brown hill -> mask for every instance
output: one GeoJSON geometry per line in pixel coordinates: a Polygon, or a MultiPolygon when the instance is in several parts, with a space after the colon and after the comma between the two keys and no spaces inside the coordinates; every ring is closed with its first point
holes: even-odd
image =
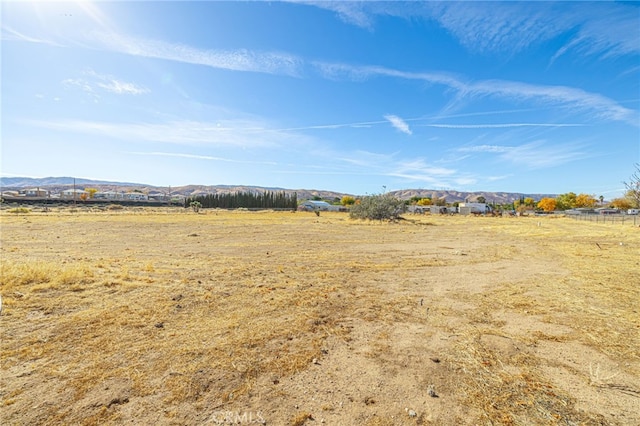
{"type": "MultiPolygon", "coordinates": [[[[75,179],[76,187],[82,189],[90,187],[103,191],[113,191],[122,192],[139,191],[145,193],[170,193],[174,195],[180,194],[188,197],[207,194],[246,192],[258,193],[268,191],[284,191],[288,194],[296,193],[299,200],[312,199],[316,197],[327,200],[339,199],[346,195],[358,197],[358,194],[351,194],[327,190],[303,189],[288,189],[276,187],[266,187],[242,185],[190,185],[171,187],[163,187],[134,183],[111,182],[82,179],[75,179]]],[[[536,200],[546,197],[555,198],[556,194],[529,194],[505,192],[490,192],[486,191],[472,192],[449,190],[415,189],[403,189],[389,192],[404,201],[413,197],[446,198],[447,203],[462,202],[467,201],[472,202],[483,196],[487,203],[505,204],[510,203],[523,197],[530,197],[536,200]]],[[[12,189],[16,190],[35,187],[43,188],[55,193],[73,187],[73,178],[63,177],[59,178],[50,177],[41,179],[27,178],[0,178],[0,183],[3,191],[12,189]]]]}

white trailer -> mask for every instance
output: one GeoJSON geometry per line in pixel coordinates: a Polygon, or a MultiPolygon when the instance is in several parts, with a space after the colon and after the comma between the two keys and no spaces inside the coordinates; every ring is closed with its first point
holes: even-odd
{"type": "Polygon", "coordinates": [[[484,203],[459,203],[459,206],[458,206],[460,214],[485,214],[491,211],[491,207],[484,203]]]}

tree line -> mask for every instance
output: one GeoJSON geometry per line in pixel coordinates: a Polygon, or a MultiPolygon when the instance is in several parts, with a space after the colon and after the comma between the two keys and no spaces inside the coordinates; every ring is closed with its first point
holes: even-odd
{"type": "Polygon", "coordinates": [[[290,209],[295,210],[298,204],[296,192],[288,196],[285,191],[276,192],[266,191],[261,193],[243,192],[227,193],[209,194],[187,198],[185,201],[185,207],[192,206],[199,202],[199,207],[206,208],[219,208],[224,209],[247,208],[278,209],[290,209]]]}

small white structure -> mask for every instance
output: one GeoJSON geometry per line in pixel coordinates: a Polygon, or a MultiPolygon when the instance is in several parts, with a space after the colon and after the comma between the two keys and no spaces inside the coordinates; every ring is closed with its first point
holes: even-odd
{"type": "Polygon", "coordinates": [[[94,194],[94,198],[97,199],[120,200],[124,200],[124,193],[120,192],[111,191],[107,191],[105,192],[98,192],[94,194]]]}
{"type": "Polygon", "coordinates": [[[639,215],[640,213],[640,209],[628,209],[627,212],[628,215],[639,215]]]}
{"type": "Polygon", "coordinates": [[[149,197],[145,194],[136,192],[131,192],[129,193],[124,194],[125,199],[127,200],[142,201],[147,201],[149,197]]]}
{"type": "Polygon", "coordinates": [[[325,201],[307,200],[299,205],[298,209],[306,211],[339,211],[339,206],[334,206],[330,204],[325,201]]]}
{"type": "Polygon", "coordinates": [[[484,203],[459,203],[458,209],[460,214],[464,215],[469,214],[485,214],[491,211],[491,207],[484,203]]]}
{"type": "Polygon", "coordinates": [[[60,195],[62,199],[81,199],[84,193],[88,198],[89,193],[85,191],[80,189],[68,189],[63,191],[62,191],[60,195]]]}

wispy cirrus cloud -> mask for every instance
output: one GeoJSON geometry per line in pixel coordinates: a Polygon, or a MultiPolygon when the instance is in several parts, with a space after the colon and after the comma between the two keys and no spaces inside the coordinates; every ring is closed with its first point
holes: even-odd
{"type": "Polygon", "coordinates": [[[45,44],[57,47],[64,47],[64,45],[55,41],[43,38],[36,37],[25,34],[18,31],[10,27],[3,25],[1,29],[0,36],[1,41],[20,41],[24,42],[41,44],[45,44]]]}
{"type": "Polygon", "coordinates": [[[492,123],[490,124],[417,124],[417,126],[424,127],[442,128],[459,129],[480,129],[503,128],[533,127],[582,127],[586,126],[585,124],[569,123],[492,123]]]}
{"type": "Polygon", "coordinates": [[[294,55],[280,52],[264,52],[245,49],[231,50],[209,50],[196,48],[188,45],[158,40],[139,38],[120,33],[94,32],[87,37],[93,44],[93,48],[102,49],[134,56],[160,59],[205,66],[213,68],[241,71],[285,75],[297,77],[301,74],[302,61],[294,55]]]}
{"type": "Polygon", "coordinates": [[[141,156],[164,157],[170,157],[190,159],[212,161],[226,162],[230,163],[247,164],[273,165],[277,165],[277,162],[259,161],[240,160],[206,155],[184,153],[166,152],[157,152],[159,151],[147,152],[133,151],[124,153],[128,154],[141,156]]]}
{"type": "Polygon", "coordinates": [[[457,149],[458,152],[467,153],[480,153],[497,154],[499,159],[527,169],[538,169],[554,167],[574,161],[583,159],[589,156],[585,151],[584,146],[574,143],[549,145],[543,140],[537,140],[517,146],[491,145],[487,144],[483,145],[467,146],[461,147],[457,149]]]}
{"type": "Polygon", "coordinates": [[[83,73],[82,77],[65,79],[62,83],[67,87],[77,87],[94,98],[95,100],[99,99],[98,92],[101,90],[116,94],[137,95],[145,94],[151,92],[147,88],[131,82],[126,82],[109,75],[99,74],[92,70],[88,70],[83,73]]]}
{"type": "Polygon", "coordinates": [[[423,158],[409,159],[396,161],[392,164],[390,164],[388,169],[385,173],[386,176],[398,178],[408,183],[417,182],[435,187],[449,187],[455,184],[460,185],[473,183],[473,179],[468,175],[460,172],[456,169],[437,166],[429,163],[423,158]]]}
{"type": "Polygon", "coordinates": [[[268,126],[260,122],[241,120],[226,120],[220,123],[185,120],[177,120],[158,123],[136,123],[106,122],[75,120],[57,120],[53,121],[35,120],[22,120],[23,124],[52,130],[88,134],[134,142],[159,142],[173,144],[249,148],[272,148],[285,145],[291,146],[297,143],[303,143],[301,135],[276,130],[270,131],[268,126]]]}
{"type": "Polygon", "coordinates": [[[384,118],[390,122],[394,128],[395,128],[401,132],[410,135],[412,134],[412,132],[409,127],[409,126],[406,121],[405,121],[401,118],[395,115],[385,115],[384,118]]]}
{"type": "Polygon", "coordinates": [[[589,3],[587,7],[581,2],[465,2],[303,2],[305,4],[333,11],[345,22],[370,30],[374,27],[376,18],[380,16],[394,16],[407,19],[435,20],[470,51],[482,53],[502,52],[516,53],[534,45],[541,44],[560,36],[569,36],[569,40],[554,56],[552,60],[569,51],[584,55],[600,55],[608,57],[640,53],[640,45],[637,41],[640,37],[637,5],[632,3],[597,2],[589,3]]]}
{"type": "Polygon", "coordinates": [[[327,78],[336,79],[346,79],[358,81],[378,77],[388,77],[421,81],[432,84],[445,86],[454,92],[456,100],[467,99],[472,100],[485,97],[496,97],[515,101],[530,100],[539,104],[556,106],[571,110],[586,112],[604,120],[622,121],[639,126],[639,113],[623,106],[611,99],[599,94],[567,86],[537,85],[521,82],[495,79],[474,81],[452,74],[432,72],[409,72],[376,66],[358,66],[336,63],[318,63],[314,64],[319,72],[327,78]]]}
{"type": "MultiPolygon", "coordinates": [[[[295,55],[274,51],[258,51],[247,49],[223,50],[201,49],[184,44],[136,37],[114,30],[109,31],[103,30],[79,34],[75,37],[73,45],[77,47],[114,52],[134,56],[172,61],[235,71],[263,73],[296,77],[301,76],[304,62],[295,55]]],[[[2,27],[2,40],[49,44],[64,47],[52,36],[48,39],[29,36],[12,29],[2,27]]],[[[128,90],[128,88],[114,85],[113,90],[128,90]]]]}

